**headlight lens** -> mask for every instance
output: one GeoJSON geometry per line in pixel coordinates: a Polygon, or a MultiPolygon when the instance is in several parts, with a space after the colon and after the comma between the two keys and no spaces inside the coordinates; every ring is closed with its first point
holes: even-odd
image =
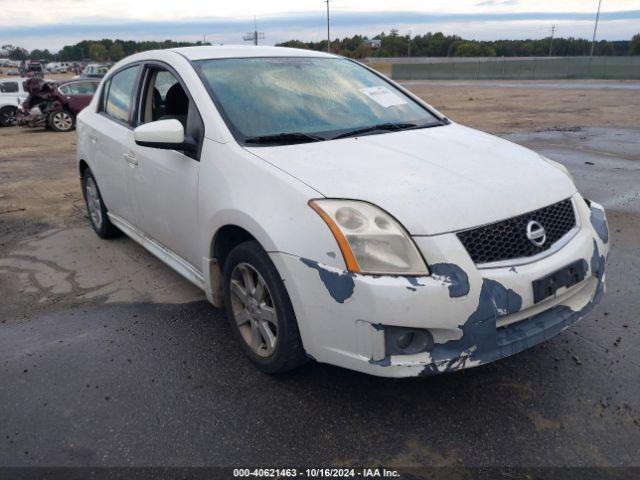
{"type": "Polygon", "coordinates": [[[382,274],[427,275],[428,270],[413,240],[399,223],[384,211],[366,202],[351,200],[322,199],[309,201],[309,205],[320,215],[330,228],[341,250],[348,270],[355,273],[382,274]]]}

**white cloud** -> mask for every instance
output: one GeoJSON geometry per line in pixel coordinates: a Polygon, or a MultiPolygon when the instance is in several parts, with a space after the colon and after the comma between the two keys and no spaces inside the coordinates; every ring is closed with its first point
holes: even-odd
{"type": "MultiPolygon", "coordinates": [[[[94,22],[104,18],[120,18],[124,20],[147,20],[151,21],[189,19],[208,17],[251,17],[293,12],[317,12],[321,19],[325,7],[324,0],[273,0],[269,1],[245,0],[230,2],[203,0],[80,0],[0,0],[0,25],[11,26],[30,24],[49,24],[79,22],[94,22]]],[[[414,11],[440,13],[533,12],[595,12],[597,0],[516,0],[453,0],[445,2],[438,0],[396,0],[392,3],[387,0],[332,0],[333,11],[362,11],[375,12],[392,10],[397,11],[414,11]]],[[[605,0],[603,4],[603,11],[631,10],[639,8],[638,0],[605,0]]]]}

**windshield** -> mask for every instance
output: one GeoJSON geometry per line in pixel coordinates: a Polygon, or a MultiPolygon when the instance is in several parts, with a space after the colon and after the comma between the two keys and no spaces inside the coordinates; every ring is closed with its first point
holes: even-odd
{"type": "Polygon", "coordinates": [[[440,121],[426,109],[378,76],[354,62],[338,58],[315,58],[277,57],[270,58],[215,59],[195,62],[196,67],[233,132],[242,141],[263,137],[284,138],[283,134],[301,141],[323,140],[338,136],[348,136],[349,132],[366,129],[368,134],[397,130],[402,128],[441,125],[440,121]],[[378,125],[382,128],[369,128],[378,125]]]}

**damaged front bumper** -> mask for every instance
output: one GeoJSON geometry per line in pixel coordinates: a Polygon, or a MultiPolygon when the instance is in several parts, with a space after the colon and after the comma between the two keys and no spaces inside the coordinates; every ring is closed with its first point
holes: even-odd
{"type": "Polygon", "coordinates": [[[609,238],[604,209],[595,203],[588,204],[577,194],[574,199],[580,226],[578,233],[564,246],[550,255],[533,263],[509,267],[477,269],[454,233],[427,237],[414,237],[426,260],[432,274],[421,277],[354,275],[311,260],[283,253],[272,253],[271,257],[284,280],[296,314],[305,350],[316,360],[379,376],[402,377],[437,374],[480,365],[514,354],[550,338],[573,324],[585,315],[598,303],[604,292],[605,261],[609,248],[609,238]],[[532,282],[576,261],[584,261],[587,275],[580,283],[557,291],[554,296],[535,303],[532,282]],[[420,351],[400,353],[389,343],[404,331],[425,332],[420,351]]]}

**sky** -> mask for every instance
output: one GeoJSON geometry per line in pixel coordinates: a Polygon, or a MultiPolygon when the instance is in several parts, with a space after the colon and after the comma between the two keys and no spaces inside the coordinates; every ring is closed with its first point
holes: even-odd
{"type": "MultiPolygon", "coordinates": [[[[131,40],[205,40],[212,43],[243,44],[242,34],[252,30],[255,17],[259,31],[265,33],[264,45],[292,39],[319,41],[326,38],[326,3],[322,0],[237,0],[233,1],[207,0],[0,0],[0,45],[13,44],[29,49],[46,48],[52,51],[84,39],[117,38],[131,40]]],[[[479,40],[538,38],[549,36],[551,28],[555,25],[556,36],[591,38],[598,0],[331,0],[331,38],[350,36],[357,34],[372,36],[395,27],[402,33],[415,35],[438,31],[479,40]]],[[[597,39],[626,40],[640,31],[640,0],[603,0],[597,39]]]]}

